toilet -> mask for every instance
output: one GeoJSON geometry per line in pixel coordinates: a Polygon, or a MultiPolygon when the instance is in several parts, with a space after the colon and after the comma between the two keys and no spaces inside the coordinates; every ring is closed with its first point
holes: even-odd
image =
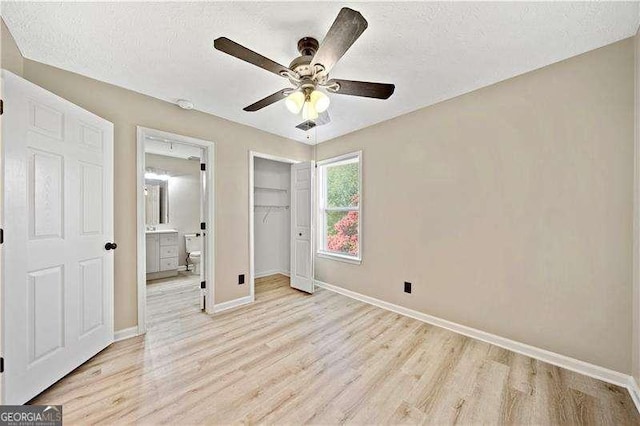
{"type": "Polygon", "coordinates": [[[193,234],[185,234],[185,244],[187,256],[187,265],[192,264],[194,265],[193,270],[193,274],[199,274],[200,272],[201,253],[202,247],[201,236],[198,232],[193,234]]]}

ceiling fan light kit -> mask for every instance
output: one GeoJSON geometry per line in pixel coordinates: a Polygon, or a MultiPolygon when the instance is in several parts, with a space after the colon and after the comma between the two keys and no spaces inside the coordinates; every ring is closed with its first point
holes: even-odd
{"type": "Polygon", "coordinates": [[[305,121],[315,121],[323,112],[325,117],[316,124],[320,125],[330,121],[326,112],[330,104],[330,98],[320,88],[330,93],[381,99],[388,99],[393,93],[396,87],[392,84],[333,79],[329,79],[329,73],[333,67],[366,29],[368,24],[364,17],[358,12],[349,8],[342,8],[321,44],[313,37],[305,37],[299,40],[297,45],[300,56],[294,59],[288,68],[273,61],[225,37],[220,37],[214,41],[214,47],[218,50],[288,79],[294,87],[281,90],[244,108],[245,111],[253,112],[284,99],[287,109],[294,114],[302,113],[302,117],[305,121]]]}
{"type": "Polygon", "coordinates": [[[298,114],[302,109],[305,102],[305,95],[300,91],[295,91],[288,95],[285,101],[285,105],[290,112],[294,114],[298,114]]]}
{"type": "MultiPolygon", "coordinates": [[[[295,91],[288,95],[285,101],[285,104],[290,112],[294,114],[303,113],[303,118],[308,119],[312,118],[305,118],[305,111],[316,111],[317,113],[321,113],[327,110],[331,101],[328,96],[318,90],[295,91]]],[[[317,118],[317,114],[307,113],[307,117],[314,116],[317,118]]]]}
{"type": "Polygon", "coordinates": [[[305,102],[305,103],[302,110],[302,118],[305,120],[314,120],[319,117],[318,116],[318,112],[317,111],[311,102],[305,102]]]}

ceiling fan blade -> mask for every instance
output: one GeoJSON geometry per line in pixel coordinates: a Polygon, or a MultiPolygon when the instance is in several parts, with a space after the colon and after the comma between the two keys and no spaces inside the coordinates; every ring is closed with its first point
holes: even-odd
{"type": "Polygon", "coordinates": [[[248,112],[254,112],[259,110],[274,103],[283,99],[288,95],[291,89],[283,89],[256,102],[242,109],[248,112]]]}
{"type": "Polygon", "coordinates": [[[325,85],[330,86],[337,83],[338,87],[337,89],[329,89],[332,93],[356,96],[384,99],[388,99],[394,92],[395,88],[394,84],[367,82],[336,79],[329,80],[325,85]]]}
{"type": "Polygon", "coordinates": [[[288,68],[269,59],[225,37],[220,37],[214,41],[214,46],[216,49],[242,60],[257,66],[280,76],[286,76],[282,74],[290,71],[288,68]]]}
{"type": "Polygon", "coordinates": [[[301,130],[307,131],[317,126],[328,124],[331,120],[328,111],[323,111],[325,112],[319,113],[318,119],[312,120],[308,120],[303,122],[295,127],[301,130]]]}
{"type": "Polygon", "coordinates": [[[311,63],[312,67],[318,64],[322,65],[327,73],[331,70],[336,63],[353,44],[366,29],[368,24],[364,17],[358,12],[348,8],[342,8],[314,56],[311,63]]]}

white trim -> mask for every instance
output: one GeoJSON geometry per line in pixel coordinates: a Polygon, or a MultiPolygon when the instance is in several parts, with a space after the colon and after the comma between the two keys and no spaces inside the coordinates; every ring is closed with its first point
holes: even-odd
{"type": "Polygon", "coordinates": [[[630,375],[627,387],[627,388],[636,407],[639,412],[640,412],[640,387],[638,383],[634,377],[630,375]]]}
{"type": "Polygon", "coordinates": [[[139,331],[138,326],[134,326],[125,329],[119,330],[114,333],[114,342],[116,342],[135,337],[142,334],[143,333],[139,333],[139,331]]]}
{"type": "Polygon", "coordinates": [[[316,240],[317,244],[315,248],[315,256],[332,260],[359,265],[362,263],[363,253],[363,237],[362,233],[363,213],[363,154],[362,150],[360,150],[333,157],[317,162],[316,183],[317,190],[315,194],[316,199],[315,202],[316,208],[314,214],[317,218],[316,240]],[[354,162],[358,163],[359,177],[359,186],[358,190],[359,200],[357,207],[334,208],[323,207],[326,201],[326,192],[324,167],[351,163],[354,162]],[[328,211],[358,211],[358,255],[354,256],[334,253],[325,250],[326,242],[325,219],[326,221],[325,213],[328,211]]]}
{"type": "Polygon", "coordinates": [[[336,156],[322,160],[318,161],[316,165],[321,166],[334,163],[338,163],[346,160],[350,160],[355,158],[359,158],[363,152],[360,150],[359,151],[355,151],[336,156]]]}
{"type": "MultiPolygon", "coordinates": [[[[255,171],[254,166],[254,162],[255,158],[260,158],[290,164],[296,164],[301,161],[292,159],[291,159],[253,151],[249,151],[249,202],[248,204],[249,220],[249,296],[253,302],[255,298],[255,278],[259,278],[255,273],[255,242],[254,219],[254,175],[255,171]]],[[[266,276],[264,272],[260,276],[266,276]]],[[[276,273],[283,273],[281,272],[273,272],[276,273]]]]}
{"type": "Polygon", "coordinates": [[[146,229],[145,219],[144,196],[145,153],[144,146],[144,132],[142,127],[138,126],[137,131],[136,169],[137,173],[136,185],[137,213],[137,311],[137,327],[138,333],[142,334],[146,332],[146,234],[140,231],[146,229]],[[144,282],[144,285],[140,284],[144,282]]]}
{"type": "MultiPolygon", "coordinates": [[[[632,266],[633,270],[632,274],[632,332],[632,373],[636,375],[640,375],[640,115],[640,44],[640,36],[636,33],[634,47],[634,129],[634,165],[633,210],[633,259],[632,266]]],[[[637,389],[637,384],[634,379],[634,382],[637,389]]],[[[637,394],[635,398],[640,398],[637,394]]],[[[638,400],[634,401],[638,404],[638,400]]]]}
{"type": "Polygon", "coordinates": [[[483,341],[526,356],[594,378],[626,388],[631,391],[630,382],[631,376],[612,370],[539,348],[515,341],[476,329],[397,305],[326,283],[316,280],[317,286],[369,304],[437,326],[468,337],[483,341]]]}
{"type": "Polygon", "coordinates": [[[255,299],[251,296],[247,296],[235,299],[229,301],[214,305],[213,308],[213,313],[217,313],[232,309],[248,304],[252,303],[255,299]]]}
{"type": "Polygon", "coordinates": [[[323,250],[318,250],[316,253],[316,257],[323,258],[347,263],[360,265],[362,263],[362,259],[351,256],[328,252],[323,250]]]}
{"type": "Polygon", "coordinates": [[[146,136],[154,136],[200,147],[204,150],[206,158],[200,160],[207,165],[205,185],[207,192],[205,211],[205,220],[207,224],[206,237],[204,243],[205,252],[204,263],[205,279],[207,283],[207,289],[205,295],[207,313],[213,313],[214,302],[215,274],[215,217],[214,213],[215,199],[215,143],[210,141],[195,138],[143,127],[137,125],[137,153],[136,157],[137,177],[137,230],[137,286],[138,334],[144,334],[146,330],[146,245],[144,207],[144,188],[145,156],[144,141],[146,136]]]}
{"type": "Polygon", "coordinates": [[[289,275],[289,271],[284,271],[276,269],[268,271],[267,271],[256,273],[255,272],[254,278],[261,278],[265,277],[279,274],[284,275],[288,277],[289,275]]]}

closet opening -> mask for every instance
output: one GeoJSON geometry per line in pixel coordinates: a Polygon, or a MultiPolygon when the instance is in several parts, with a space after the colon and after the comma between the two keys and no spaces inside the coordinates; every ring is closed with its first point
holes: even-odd
{"type": "MultiPolygon", "coordinates": [[[[292,265],[300,264],[304,266],[305,276],[310,275],[311,269],[310,252],[303,248],[304,259],[296,260],[296,256],[301,257],[300,248],[296,254],[296,247],[310,246],[310,240],[302,245],[297,243],[300,237],[294,238],[291,231],[297,228],[294,218],[303,216],[305,222],[311,223],[310,210],[306,206],[309,200],[300,199],[299,191],[300,185],[297,176],[307,176],[306,170],[310,170],[310,163],[258,153],[250,152],[249,169],[250,201],[249,205],[250,265],[249,271],[250,296],[252,300],[259,300],[263,293],[283,287],[292,287],[311,292],[296,285],[296,279],[290,279],[292,272],[292,265]],[[306,169],[299,172],[300,167],[306,169]],[[301,211],[300,206],[304,207],[301,211]]],[[[310,195],[310,186],[306,186],[305,194],[310,195]]],[[[296,235],[300,234],[304,236],[304,231],[296,231],[296,235]]]]}

